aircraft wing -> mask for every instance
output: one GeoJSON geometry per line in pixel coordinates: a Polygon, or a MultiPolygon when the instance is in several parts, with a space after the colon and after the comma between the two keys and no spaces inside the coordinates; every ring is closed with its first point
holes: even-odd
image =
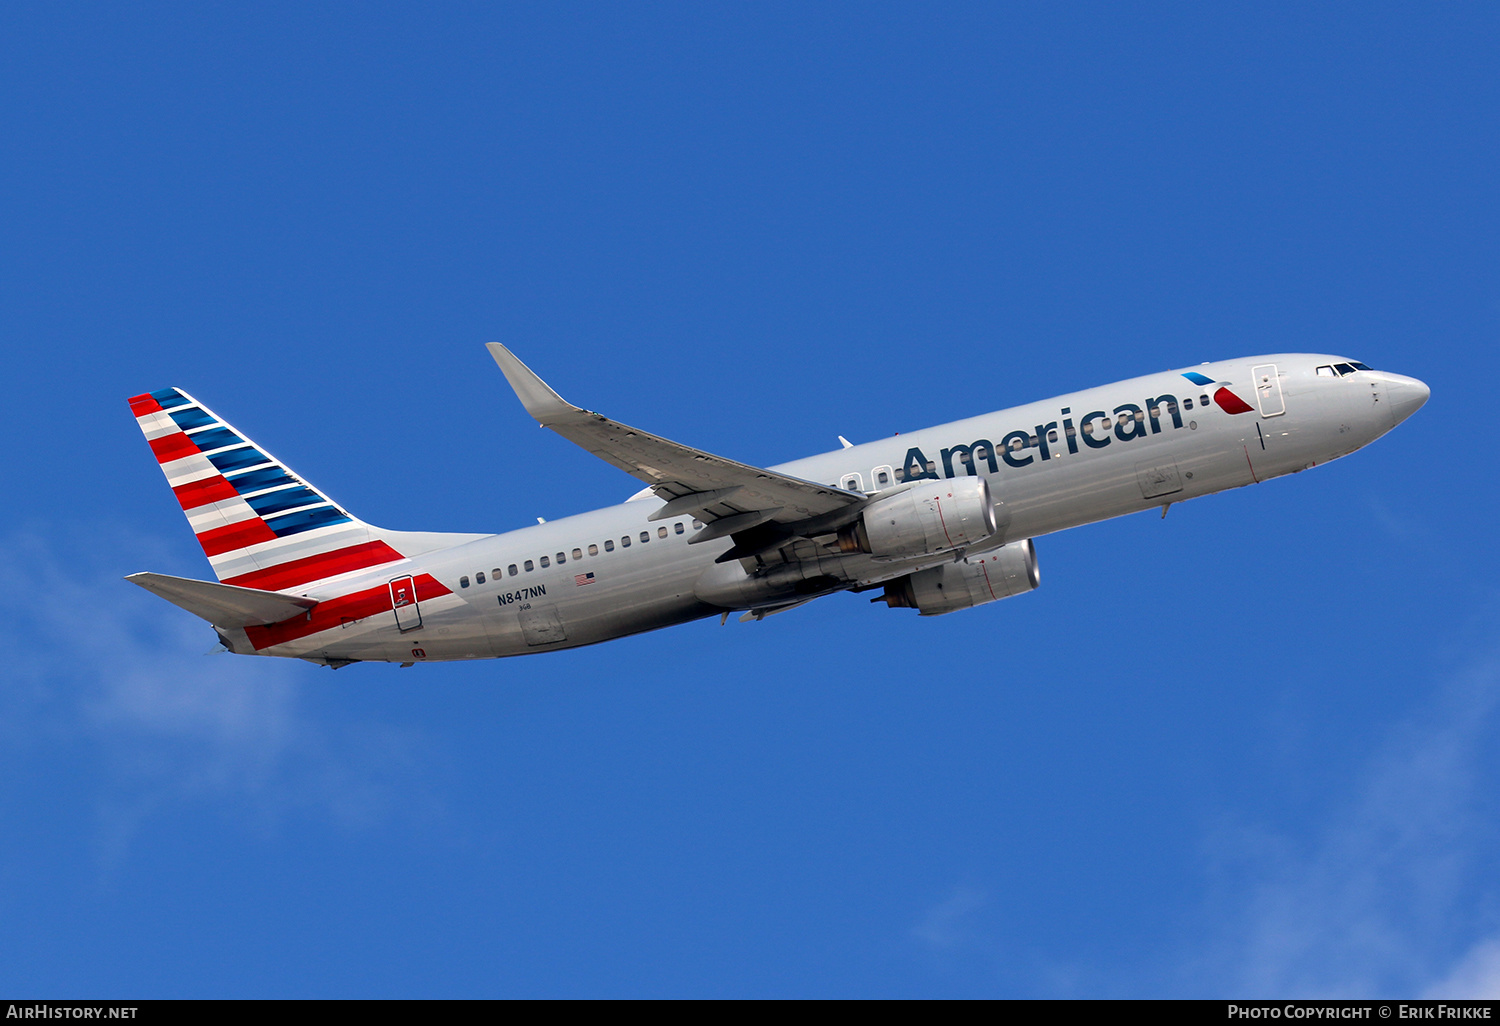
{"type": "Polygon", "coordinates": [[[691,513],[709,525],[692,538],[693,543],[734,535],[738,544],[719,560],[753,555],[795,535],[831,530],[855,517],[867,496],[734,461],[626,425],[567,403],[500,343],[490,343],[487,347],[524,406],[539,423],[649,485],[667,504],[650,516],[654,521],[691,513]]]}

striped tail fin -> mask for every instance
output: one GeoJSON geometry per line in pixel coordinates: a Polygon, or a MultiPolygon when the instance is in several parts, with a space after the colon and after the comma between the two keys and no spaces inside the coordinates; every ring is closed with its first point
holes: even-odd
{"type": "Polygon", "coordinates": [[[131,398],[129,405],[221,584],[280,591],[406,558],[391,544],[405,533],[380,531],[353,516],[185,392],[169,388],[131,398]]]}

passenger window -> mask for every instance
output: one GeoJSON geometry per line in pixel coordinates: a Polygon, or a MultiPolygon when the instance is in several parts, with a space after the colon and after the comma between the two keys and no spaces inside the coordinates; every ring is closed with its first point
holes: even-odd
{"type": "Polygon", "coordinates": [[[572,558],[576,561],[583,559],[583,551],[579,548],[574,548],[572,551],[572,558]]]}
{"type": "Polygon", "coordinates": [[[1133,415],[1136,422],[1143,422],[1145,418],[1144,410],[1136,410],[1133,415]]]}
{"type": "Polygon", "coordinates": [[[877,490],[887,488],[891,483],[891,467],[887,466],[875,468],[872,472],[872,476],[876,486],[877,490]]]}
{"type": "Polygon", "coordinates": [[[494,568],[491,573],[492,577],[496,580],[500,580],[503,576],[503,571],[499,568],[494,568]]]}
{"type": "Polygon", "coordinates": [[[533,561],[528,559],[524,561],[523,565],[526,572],[530,572],[534,570],[534,565],[533,561]]]}
{"type": "Polygon", "coordinates": [[[624,536],[620,539],[621,547],[624,548],[628,548],[631,544],[631,540],[629,536],[624,536]]]}
{"type": "Polygon", "coordinates": [[[1094,428],[1091,421],[1086,421],[1082,426],[1082,430],[1085,435],[1093,436],[1094,432],[1094,428]]]}
{"type": "Polygon", "coordinates": [[[1049,442],[1054,443],[1058,441],[1058,432],[1054,429],[1048,431],[1047,437],[1049,442]]]}
{"type": "Polygon", "coordinates": [[[486,582],[486,578],[484,572],[477,572],[475,576],[475,583],[481,585],[486,582]]]}
{"type": "Polygon", "coordinates": [[[650,531],[642,531],[639,536],[639,540],[643,543],[649,542],[650,538],[650,531]]]}
{"type": "Polygon", "coordinates": [[[692,520],[692,526],[694,530],[698,530],[702,528],[704,524],[696,518],[692,520]]]}
{"type": "Polygon", "coordinates": [[[668,529],[664,526],[657,528],[657,538],[664,539],[668,537],[668,529]]]}
{"type": "Polygon", "coordinates": [[[1209,395],[1203,394],[1205,395],[1200,396],[1200,406],[1206,407],[1210,405],[1209,395]]]}
{"type": "Polygon", "coordinates": [[[1105,417],[1100,420],[1100,425],[1102,430],[1107,431],[1111,429],[1111,421],[1109,417],[1105,417]]]}
{"type": "Polygon", "coordinates": [[[597,556],[599,553],[599,548],[597,544],[591,543],[588,547],[588,554],[591,556],[597,556]]]}
{"type": "Polygon", "coordinates": [[[860,475],[858,473],[846,475],[841,482],[841,486],[844,490],[851,491],[863,491],[862,480],[860,475]]]}
{"type": "Polygon", "coordinates": [[[906,480],[906,471],[904,467],[897,469],[893,472],[895,481],[902,482],[906,480]]]}
{"type": "Polygon", "coordinates": [[[675,533],[680,535],[684,533],[684,525],[680,522],[676,522],[674,526],[675,533]]]}
{"type": "Polygon", "coordinates": [[[604,552],[613,552],[615,548],[613,540],[606,540],[604,543],[604,552]]]}
{"type": "Polygon", "coordinates": [[[470,585],[470,579],[466,576],[462,576],[460,579],[460,588],[468,588],[470,585]]]}
{"type": "Polygon", "coordinates": [[[1183,405],[1186,410],[1191,410],[1194,408],[1193,403],[1193,399],[1190,397],[1184,399],[1183,405]]]}
{"type": "Polygon", "coordinates": [[[539,561],[541,568],[546,568],[550,566],[550,562],[549,557],[545,556],[539,557],[539,561]]]}
{"type": "Polygon", "coordinates": [[[1012,452],[1019,452],[1023,446],[1021,439],[1017,438],[1011,441],[1010,448],[1012,452]]]}
{"type": "Polygon", "coordinates": [[[518,575],[518,568],[516,564],[510,564],[508,567],[508,574],[513,577],[518,575]]]}
{"type": "Polygon", "coordinates": [[[988,451],[985,447],[981,446],[973,450],[973,459],[980,460],[988,459],[988,451]]]}
{"type": "Polygon", "coordinates": [[[562,565],[566,563],[566,552],[558,552],[556,555],[556,561],[558,565],[562,565]]]}
{"type": "MultiPolygon", "coordinates": [[[[1072,425],[1068,425],[1065,429],[1067,437],[1072,438],[1076,437],[1076,430],[1072,425]]],[[[982,459],[983,453],[976,453],[976,456],[980,456],[982,459]]]]}

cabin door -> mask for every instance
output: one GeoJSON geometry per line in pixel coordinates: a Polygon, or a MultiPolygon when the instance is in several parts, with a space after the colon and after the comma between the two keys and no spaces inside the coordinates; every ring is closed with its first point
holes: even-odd
{"type": "Polygon", "coordinates": [[[1285,414],[1285,406],[1277,368],[1275,364],[1256,366],[1252,371],[1261,417],[1268,418],[1285,414]]]}

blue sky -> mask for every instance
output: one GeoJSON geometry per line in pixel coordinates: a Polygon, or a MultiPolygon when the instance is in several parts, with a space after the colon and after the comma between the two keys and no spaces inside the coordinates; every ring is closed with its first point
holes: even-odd
{"type": "Polygon", "coordinates": [[[0,20],[0,319],[9,387],[0,581],[10,642],[0,712],[0,992],[48,996],[1116,996],[1500,994],[1500,655],[1490,420],[1500,308],[1500,12],[1490,5],[281,5],[5,5],[0,20]],[[759,624],[705,622],[575,652],[474,665],[326,668],[215,655],[205,626],[119,579],[133,571],[210,575],[126,408],[126,396],[172,384],[189,390],[365,519],[392,528],[495,532],[621,500],[639,484],[530,422],[481,347],[502,340],[571,398],[620,419],[748,462],[769,463],[1177,365],[1265,352],[1334,351],[1429,382],[1433,400],[1369,450],[1307,474],[1039,540],[1043,587],[1006,603],[929,620],[841,595],[759,624]]]}

